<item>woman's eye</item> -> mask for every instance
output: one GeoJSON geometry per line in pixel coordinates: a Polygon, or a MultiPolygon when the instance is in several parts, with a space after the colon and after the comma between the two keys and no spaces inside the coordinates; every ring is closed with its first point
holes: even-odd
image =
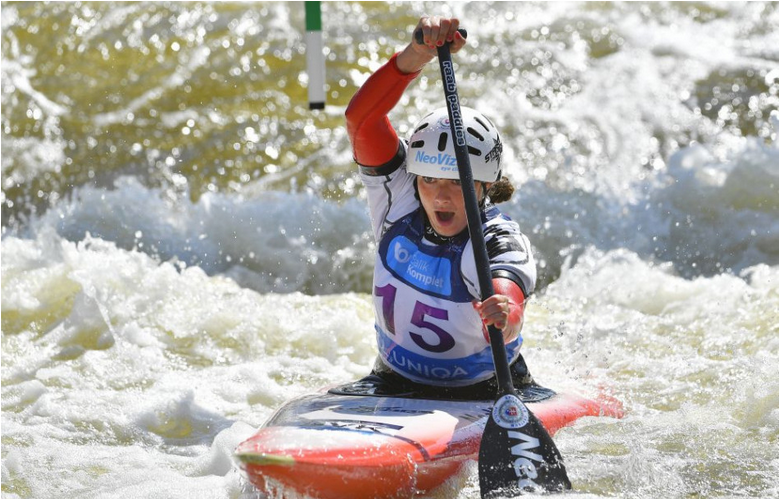
{"type": "Polygon", "coordinates": [[[425,176],[425,177],[422,178],[424,182],[430,184],[435,182],[435,178],[425,176]]]}

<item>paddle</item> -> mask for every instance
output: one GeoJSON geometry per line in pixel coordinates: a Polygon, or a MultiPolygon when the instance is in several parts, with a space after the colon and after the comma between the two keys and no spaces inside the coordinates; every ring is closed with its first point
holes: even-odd
{"type": "MultiPolygon", "coordinates": [[[[490,342],[499,390],[498,398],[493,407],[483,434],[479,454],[479,479],[482,498],[510,497],[525,491],[543,488],[548,491],[557,491],[572,488],[560,453],[544,427],[518,396],[513,386],[502,333],[493,325],[489,325],[490,342]]],[[[479,278],[482,301],[493,295],[494,290],[473,179],[449,43],[438,47],[438,56],[450,124],[455,146],[455,152],[468,221],[468,229],[473,248],[479,278]]],[[[423,45],[423,33],[419,29],[415,35],[417,42],[423,45]]],[[[468,32],[460,30],[461,35],[466,38],[468,32]]]]}

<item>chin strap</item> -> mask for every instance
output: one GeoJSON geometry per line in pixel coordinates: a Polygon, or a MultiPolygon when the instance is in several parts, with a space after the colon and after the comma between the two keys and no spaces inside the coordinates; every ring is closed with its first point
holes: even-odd
{"type": "Polygon", "coordinates": [[[420,211],[421,213],[424,226],[424,235],[427,240],[437,245],[444,245],[450,243],[455,237],[463,234],[463,232],[453,237],[446,237],[441,235],[433,228],[425,211],[423,207],[420,207],[420,211]]]}

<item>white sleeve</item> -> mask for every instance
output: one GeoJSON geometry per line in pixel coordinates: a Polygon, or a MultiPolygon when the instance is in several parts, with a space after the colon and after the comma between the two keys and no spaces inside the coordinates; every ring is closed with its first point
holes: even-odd
{"type": "Polygon", "coordinates": [[[399,167],[390,173],[382,175],[369,175],[366,168],[360,169],[360,177],[367,190],[368,200],[375,239],[377,243],[391,224],[413,211],[419,206],[419,201],[415,198],[414,181],[416,176],[407,172],[404,162],[399,167]]]}

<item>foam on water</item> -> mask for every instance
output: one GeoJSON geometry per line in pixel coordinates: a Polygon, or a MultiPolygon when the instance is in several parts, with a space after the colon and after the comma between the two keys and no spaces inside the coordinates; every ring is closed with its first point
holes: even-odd
{"type": "MultiPolygon", "coordinates": [[[[208,276],[201,268],[161,261],[92,236],[75,245],[49,230],[32,239],[3,239],[3,433],[9,452],[3,464],[3,484],[22,496],[236,497],[250,493],[231,459],[231,451],[283,401],[308,389],[360,377],[368,371],[373,358],[371,305],[367,296],[350,293],[336,295],[258,294],[222,276],[208,276]]],[[[702,493],[736,494],[736,482],[755,471],[767,471],[749,494],[770,496],[776,478],[778,422],[778,269],[758,264],[737,275],[727,273],[690,280],[678,276],[670,264],[655,265],[624,249],[605,252],[591,247],[528,305],[526,355],[538,381],[559,389],[586,392],[610,391],[627,404],[626,420],[589,419],[559,433],[558,444],[568,459],[575,485],[580,492],[624,496],[653,495],[680,497],[702,493]],[[706,468],[713,473],[703,478],[696,470],[706,468]]],[[[468,479],[457,495],[474,497],[476,486],[468,479]]]]}
{"type": "Polygon", "coordinates": [[[208,277],[200,268],[159,262],[140,252],[123,250],[104,240],[89,237],[76,245],[48,230],[33,240],[3,239],[3,434],[6,445],[17,445],[3,462],[3,483],[19,496],[122,497],[211,496],[223,496],[241,490],[231,456],[234,447],[284,400],[311,387],[360,377],[368,371],[374,349],[371,338],[372,314],[368,298],[350,293],[338,296],[260,295],[222,277],[208,277]],[[203,478],[197,486],[184,486],[191,477],[203,478]],[[153,475],[142,474],[151,464],[157,466],[153,475]]]}
{"type": "MultiPolygon", "coordinates": [[[[358,198],[338,204],[311,194],[262,191],[250,186],[245,194],[206,193],[193,203],[184,177],[177,189],[146,188],[134,177],[116,179],[111,189],[83,186],[17,233],[31,236],[50,227],[71,241],[80,241],[86,234],[115,242],[120,248],[140,250],[158,259],[197,266],[209,274],[224,274],[244,286],[262,292],[286,292],[331,293],[370,289],[374,249],[366,204],[358,198]]],[[[779,251],[779,148],[751,138],[739,140],[722,161],[699,142],[673,153],[666,168],[640,182],[627,196],[618,197],[573,188],[565,192],[544,182],[528,180],[502,209],[521,224],[523,230],[533,237],[542,285],[557,277],[564,261],[591,246],[606,250],[625,247],[647,258],[673,263],[682,276],[712,275],[730,270],[736,273],[758,262],[776,264],[779,251]]]]}
{"type": "Polygon", "coordinates": [[[249,199],[240,195],[208,193],[192,204],[185,190],[165,190],[145,188],[134,177],[117,179],[112,190],[86,186],[76,190],[72,196],[32,224],[33,233],[43,228],[56,228],[59,235],[78,242],[87,234],[109,240],[126,249],[137,249],[166,261],[172,260],[199,267],[210,274],[223,273],[244,285],[261,291],[325,293],[361,289],[370,279],[373,247],[366,204],[356,199],[341,205],[330,203],[312,195],[263,192],[249,199]]]}
{"type": "Polygon", "coordinates": [[[558,445],[571,455],[574,488],[599,495],[681,497],[723,495],[774,496],[778,468],[779,372],[778,364],[779,296],[778,269],[762,265],[747,269],[739,276],[728,274],[688,281],[676,275],[670,265],[653,265],[622,249],[604,253],[591,248],[538,299],[528,315],[528,364],[547,371],[536,377],[557,388],[568,388],[574,381],[610,391],[625,404],[628,415],[620,424],[589,418],[558,434],[558,445]],[[750,479],[769,474],[761,484],[750,479]],[[617,425],[620,433],[607,432],[617,425]],[[738,487],[752,484],[750,491],[738,487]]]}

